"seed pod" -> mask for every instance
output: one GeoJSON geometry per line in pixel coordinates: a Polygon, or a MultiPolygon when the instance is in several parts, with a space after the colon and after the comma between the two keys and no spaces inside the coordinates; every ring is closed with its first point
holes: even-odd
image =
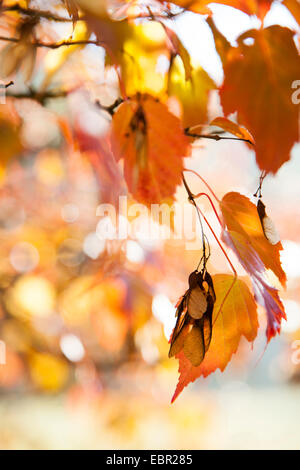
{"type": "Polygon", "coordinates": [[[177,312],[176,310],[177,321],[172,336],[169,357],[173,357],[183,350],[184,353],[193,366],[197,367],[201,364],[210,345],[212,334],[212,318],[213,310],[216,299],[212,278],[206,271],[205,273],[194,271],[189,278],[189,288],[181,299],[177,305],[177,312]]]}
{"type": "Polygon", "coordinates": [[[273,222],[270,217],[267,216],[264,203],[259,198],[257,205],[257,209],[261,224],[264,234],[267,240],[273,245],[275,245],[280,242],[280,238],[276,228],[273,222]]]}

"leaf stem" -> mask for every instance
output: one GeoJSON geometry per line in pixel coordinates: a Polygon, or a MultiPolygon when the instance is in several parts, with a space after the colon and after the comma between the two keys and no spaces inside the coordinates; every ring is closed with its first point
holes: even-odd
{"type": "Polygon", "coordinates": [[[238,276],[233,264],[232,263],[225,250],[219,240],[213,229],[205,216],[197,204],[197,207],[201,215],[208,226],[210,230],[222,251],[228,262],[234,274],[234,278],[232,283],[224,298],[216,315],[213,322],[213,327],[216,322],[228,297],[234,285],[237,280],[238,276]]]}
{"type": "Polygon", "coordinates": [[[232,140],[245,142],[252,145],[252,146],[255,144],[248,139],[235,137],[231,137],[221,136],[218,134],[200,134],[194,133],[189,131],[189,128],[186,128],[184,131],[187,136],[195,138],[203,138],[217,141],[224,140],[232,140]]]}
{"type": "MultiPolygon", "coordinates": [[[[199,175],[196,171],[189,169],[184,168],[183,173],[185,172],[189,172],[195,175],[203,182],[210,192],[217,202],[220,203],[220,201],[210,186],[205,180],[204,178],[199,175]]],[[[195,197],[194,194],[193,197],[195,197]]]]}

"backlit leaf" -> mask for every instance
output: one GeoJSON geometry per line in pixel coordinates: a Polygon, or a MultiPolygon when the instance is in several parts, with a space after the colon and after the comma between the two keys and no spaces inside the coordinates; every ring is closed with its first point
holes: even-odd
{"type": "Polygon", "coordinates": [[[300,5],[299,0],[283,0],[283,5],[289,10],[296,20],[299,25],[300,22],[300,5]]]}
{"type": "Polygon", "coordinates": [[[230,133],[238,137],[239,138],[247,140],[253,144],[254,144],[254,142],[253,138],[249,132],[244,128],[240,126],[234,122],[226,118],[222,117],[218,117],[211,122],[210,125],[219,127],[225,131],[230,133]]]}
{"type": "Polygon", "coordinates": [[[281,323],[282,319],[286,319],[286,316],[283,305],[279,297],[277,289],[270,285],[264,265],[257,253],[245,237],[239,233],[224,231],[222,239],[236,254],[241,264],[251,277],[253,287],[255,294],[255,299],[265,310],[267,317],[267,325],[266,334],[268,342],[278,333],[281,331],[281,323]]]}
{"type": "MultiPolygon", "coordinates": [[[[212,340],[209,348],[201,365],[197,367],[193,366],[189,358],[185,355],[185,351],[181,351],[177,356],[179,360],[179,368],[180,378],[171,402],[173,402],[187,385],[201,376],[205,377],[218,369],[224,371],[233,354],[237,351],[241,337],[243,336],[250,342],[254,341],[257,334],[258,324],[256,306],[253,296],[244,282],[238,279],[234,284],[224,304],[220,313],[218,314],[225,296],[232,285],[234,278],[230,275],[225,275],[221,274],[213,276],[213,280],[216,296],[216,303],[214,308],[213,319],[212,340]]],[[[189,347],[188,356],[191,352],[189,347]]],[[[196,338],[192,338],[194,342],[196,338]]]]}
{"type": "Polygon", "coordinates": [[[206,123],[207,121],[209,92],[217,87],[214,82],[209,76],[204,69],[200,67],[194,68],[191,73],[191,78],[187,81],[185,70],[182,62],[178,58],[173,61],[169,74],[168,92],[170,96],[174,96],[178,99],[182,113],[182,120],[184,128],[206,123]]]}
{"type": "Polygon", "coordinates": [[[167,66],[169,60],[169,51],[167,47],[167,35],[161,23],[152,21],[147,23],[136,25],[130,25],[130,32],[125,39],[121,50],[121,54],[118,54],[121,70],[122,81],[124,82],[125,89],[127,96],[132,96],[139,92],[142,93],[148,93],[158,96],[165,93],[167,85],[167,67],[165,71],[161,71],[158,67],[159,60],[165,59],[167,66]]]}
{"type": "Polygon", "coordinates": [[[278,26],[272,26],[266,29],[249,31],[238,38],[238,47],[224,66],[225,78],[221,93],[221,101],[226,115],[237,111],[237,119],[239,124],[245,126],[254,137],[257,163],[261,169],[269,172],[276,173],[283,163],[289,160],[292,147],[299,137],[298,120],[298,107],[294,105],[291,99],[292,91],[291,87],[300,70],[300,59],[293,38],[294,33],[288,29],[278,26]],[[251,41],[250,46],[247,40],[251,41]]]}
{"type": "Polygon", "coordinates": [[[273,0],[208,0],[173,0],[172,4],[174,3],[182,7],[197,13],[204,14],[210,14],[209,5],[213,3],[216,3],[233,7],[242,11],[250,15],[256,15],[263,18],[270,8],[273,0]]]}
{"type": "Polygon", "coordinates": [[[189,154],[189,144],[178,119],[169,112],[167,107],[149,95],[140,95],[122,104],[118,109],[113,118],[112,139],[112,149],[117,160],[124,159],[124,169],[125,177],[129,190],[137,200],[146,204],[157,203],[173,196],[177,186],[181,181],[181,173],[183,169],[183,158],[189,154]]]}
{"type": "Polygon", "coordinates": [[[272,270],[284,286],[286,282],[286,276],[281,266],[280,259],[280,253],[282,246],[280,242],[273,246],[265,237],[256,206],[246,197],[236,192],[230,192],[223,197],[220,206],[222,213],[225,227],[228,231],[237,233],[243,236],[247,245],[251,246],[261,260],[266,269],[272,270]]]}

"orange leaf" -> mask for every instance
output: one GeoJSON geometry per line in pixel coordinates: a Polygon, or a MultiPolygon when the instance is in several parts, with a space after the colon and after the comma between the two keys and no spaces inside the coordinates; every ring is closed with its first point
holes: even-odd
{"type": "Polygon", "coordinates": [[[239,123],[247,128],[254,138],[256,143],[256,159],[260,168],[268,172],[276,173],[283,163],[289,160],[292,146],[298,139],[298,108],[292,102],[291,98],[292,92],[291,87],[300,70],[300,59],[293,38],[294,33],[288,29],[278,26],[272,26],[266,29],[249,31],[238,38],[239,46],[226,62],[224,68],[225,78],[221,93],[221,101],[226,115],[237,111],[239,123]],[[251,45],[244,44],[247,39],[255,42],[251,45]]]}
{"type": "Polygon", "coordinates": [[[233,283],[234,279],[231,275],[220,274],[213,277],[214,288],[216,295],[216,302],[213,315],[213,327],[211,344],[203,362],[197,367],[192,366],[191,362],[186,357],[182,351],[176,356],[179,360],[179,368],[180,378],[171,402],[173,402],[187,385],[201,376],[206,377],[217,369],[224,371],[233,354],[237,351],[241,337],[244,335],[249,342],[253,342],[257,334],[258,324],[256,306],[253,296],[245,283],[241,280],[236,280],[219,314],[219,310],[226,295],[233,283]]]}
{"type": "Polygon", "coordinates": [[[176,33],[162,23],[160,24],[162,24],[164,28],[170,43],[172,51],[172,53],[175,58],[178,54],[180,56],[184,66],[185,74],[185,78],[186,80],[190,80],[192,75],[192,68],[190,56],[187,50],[184,46],[183,44],[176,33]]]}
{"type": "Polygon", "coordinates": [[[207,123],[209,95],[211,90],[215,89],[218,87],[203,68],[199,67],[192,70],[190,79],[186,81],[186,72],[184,72],[184,66],[176,58],[172,63],[169,73],[168,90],[169,96],[173,96],[177,98],[181,108],[182,114],[182,122],[184,127],[192,127],[203,123],[207,123]]]}
{"type": "Polygon", "coordinates": [[[254,140],[251,134],[244,128],[240,126],[234,122],[226,118],[222,117],[218,117],[211,122],[210,125],[219,127],[227,132],[231,133],[239,138],[247,140],[253,144],[254,144],[254,140]]]}
{"type": "Polygon", "coordinates": [[[289,10],[296,20],[299,25],[300,22],[300,4],[298,0],[283,0],[283,5],[289,10]]]}
{"type": "Polygon", "coordinates": [[[256,15],[261,18],[263,18],[269,10],[273,0],[208,0],[173,0],[172,2],[181,7],[192,11],[196,13],[205,14],[209,14],[211,13],[208,7],[211,3],[216,3],[226,5],[240,10],[250,15],[256,15]]]}
{"type": "Polygon", "coordinates": [[[117,160],[123,158],[125,178],[129,189],[135,199],[148,205],[161,202],[166,199],[174,196],[176,186],[180,184],[183,167],[183,157],[187,156],[190,148],[188,139],[185,135],[178,119],[168,111],[167,107],[149,95],[138,95],[122,104],[114,115],[112,125],[112,149],[117,160]]]}
{"type": "Polygon", "coordinates": [[[226,39],[224,35],[218,30],[214,22],[211,17],[208,17],[207,20],[206,20],[211,30],[214,37],[215,45],[216,50],[219,55],[223,65],[224,66],[227,60],[228,54],[232,49],[230,42],[226,39]]]}
{"type": "Polygon", "coordinates": [[[251,277],[256,301],[265,309],[267,317],[267,325],[266,334],[268,343],[281,329],[281,320],[287,318],[281,301],[278,295],[278,290],[270,285],[267,279],[266,274],[265,267],[257,253],[244,235],[234,232],[224,232],[223,234],[223,241],[234,251],[243,267],[251,277]]]}
{"type": "MultiPolygon", "coordinates": [[[[244,237],[245,242],[252,248],[259,257],[265,269],[271,269],[278,278],[282,285],[285,286],[286,280],[286,275],[281,266],[280,259],[280,253],[282,246],[280,242],[273,246],[265,236],[261,222],[258,214],[257,207],[246,197],[236,192],[230,192],[224,196],[221,202],[220,207],[223,215],[224,223],[228,231],[237,233],[244,237]]],[[[249,275],[253,273],[248,268],[249,275]]]]}
{"type": "Polygon", "coordinates": [[[75,1],[73,0],[64,0],[65,5],[71,18],[72,18],[74,22],[78,20],[79,19],[79,15],[78,8],[75,1]]]}

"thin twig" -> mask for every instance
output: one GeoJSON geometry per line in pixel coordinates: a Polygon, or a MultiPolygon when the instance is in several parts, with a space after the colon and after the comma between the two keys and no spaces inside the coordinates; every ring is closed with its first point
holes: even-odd
{"type": "MultiPolygon", "coordinates": [[[[202,246],[203,254],[201,258],[197,267],[197,271],[198,271],[202,261],[203,259],[203,271],[207,270],[206,269],[206,264],[208,260],[209,257],[206,256],[206,247],[205,240],[207,240],[206,235],[205,237],[204,229],[199,209],[195,201],[194,196],[189,187],[184,176],[184,174],[182,171],[182,179],[186,190],[188,194],[188,200],[192,203],[196,210],[198,217],[201,229],[202,239],[202,246]]],[[[210,252],[210,248],[209,246],[209,250],[210,252]]]]}
{"type": "Polygon", "coordinates": [[[50,11],[39,10],[30,8],[24,8],[17,4],[14,5],[8,6],[2,6],[0,10],[0,13],[7,12],[18,12],[22,14],[27,16],[46,19],[51,21],[62,22],[70,22],[74,21],[70,18],[60,16],[50,12],[50,11]]]}
{"type": "MultiPolygon", "coordinates": [[[[201,175],[195,171],[190,169],[184,168],[183,172],[188,172],[193,174],[199,178],[205,185],[216,200],[219,204],[220,202],[218,198],[213,190],[203,177],[201,177],[201,175]]],[[[192,195],[194,196],[192,197],[198,197],[196,196],[192,195]]]]}
{"type": "Polygon", "coordinates": [[[193,138],[202,138],[209,139],[217,141],[224,140],[233,140],[245,142],[250,144],[253,146],[254,144],[250,140],[242,138],[234,137],[227,137],[221,136],[218,134],[199,134],[190,132],[188,128],[184,130],[185,134],[186,135],[193,138]]]}
{"type": "Polygon", "coordinates": [[[15,84],[14,83],[13,81],[8,82],[10,83],[4,84],[0,84],[0,88],[2,88],[6,89],[15,84]]]}
{"type": "Polygon", "coordinates": [[[95,103],[100,109],[105,111],[111,115],[112,116],[113,116],[117,107],[124,102],[123,98],[120,98],[120,97],[116,99],[115,102],[108,106],[105,106],[103,105],[98,101],[95,103]]]}
{"type": "Polygon", "coordinates": [[[37,91],[30,88],[29,91],[25,92],[15,93],[7,93],[6,96],[7,97],[18,99],[31,99],[37,101],[42,104],[44,104],[46,100],[53,99],[64,98],[71,92],[69,91],[60,90],[56,92],[47,91],[47,92],[40,93],[37,91]]]}
{"type": "MultiPolygon", "coordinates": [[[[81,40],[77,41],[67,40],[69,41],[64,41],[56,43],[52,43],[34,42],[28,44],[35,47],[43,48],[56,49],[66,46],[92,45],[103,46],[103,43],[99,41],[95,40],[81,40]]],[[[0,41],[5,41],[10,42],[17,43],[21,41],[21,39],[19,38],[0,36],[0,41]]]]}

